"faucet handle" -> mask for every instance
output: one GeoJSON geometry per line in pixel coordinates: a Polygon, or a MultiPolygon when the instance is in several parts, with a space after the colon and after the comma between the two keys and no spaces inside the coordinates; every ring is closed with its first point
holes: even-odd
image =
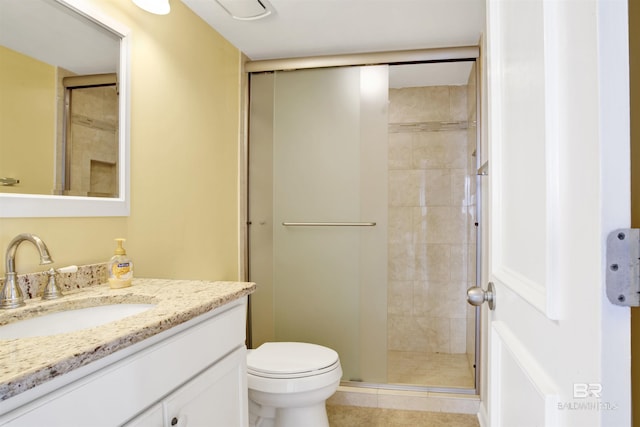
{"type": "Polygon", "coordinates": [[[77,272],[78,268],[75,264],[70,266],[64,267],[57,269],[50,268],[47,272],[48,276],[48,282],[43,292],[42,299],[47,300],[55,299],[61,297],[63,294],[61,290],[56,281],[56,273],[73,273],[77,272]]]}
{"type": "Polygon", "coordinates": [[[48,276],[48,282],[44,289],[42,297],[43,300],[50,300],[58,298],[63,295],[61,290],[56,282],[56,277],[57,271],[52,268],[47,271],[48,276]]]}

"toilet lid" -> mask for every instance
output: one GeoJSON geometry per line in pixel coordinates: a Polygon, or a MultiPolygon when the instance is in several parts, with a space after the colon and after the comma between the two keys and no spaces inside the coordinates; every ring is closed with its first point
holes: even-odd
{"type": "Polygon", "coordinates": [[[313,344],[293,342],[277,342],[273,343],[265,343],[256,349],[249,352],[247,356],[247,364],[248,370],[257,373],[278,376],[285,376],[288,374],[297,374],[316,371],[331,367],[338,362],[339,358],[337,352],[329,348],[313,344]]]}

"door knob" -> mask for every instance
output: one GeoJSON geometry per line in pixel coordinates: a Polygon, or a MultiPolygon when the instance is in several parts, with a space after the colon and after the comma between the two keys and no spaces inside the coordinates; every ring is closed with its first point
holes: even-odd
{"type": "Polygon", "coordinates": [[[469,288],[467,291],[467,302],[471,305],[476,306],[480,306],[482,303],[487,302],[490,310],[495,310],[495,288],[493,283],[489,281],[488,286],[486,291],[481,288],[477,286],[469,288]]]}

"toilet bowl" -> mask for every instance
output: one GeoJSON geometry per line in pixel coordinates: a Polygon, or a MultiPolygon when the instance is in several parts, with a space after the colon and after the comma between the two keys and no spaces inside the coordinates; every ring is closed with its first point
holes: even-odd
{"type": "Polygon", "coordinates": [[[272,342],[263,344],[255,350],[249,350],[247,356],[249,411],[249,426],[254,427],[329,427],[324,401],[337,390],[342,375],[342,371],[338,355],[334,350],[316,344],[288,342],[272,342]]]}

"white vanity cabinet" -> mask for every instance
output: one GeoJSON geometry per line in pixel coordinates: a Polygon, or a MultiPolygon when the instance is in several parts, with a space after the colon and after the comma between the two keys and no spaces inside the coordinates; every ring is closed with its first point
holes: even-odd
{"type": "Polygon", "coordinates": [[[247,409],[244,403],[244,399],[247,392],[245,363],[246,353],[243,349],[238,349],[174,392],[142,414],[125,424],[125,427],[160,427],[241,426],[245,426],[247,422],[247,409]]]}
{"type": "MultiPolygon", "coordinates": [[[[15,427],[63,426],[67,427],[132,426],[143,427],[202,426],[240,427],[248,425],[245,333],[246,311],[246,296],[104,358],[110,360],[94,362],[78,370],[84,370],[98,364],[97,369],[23,404],[0,416],[0,425],[15,427]]],[[[46,383],[22,394],[36,394],[46,383]]],[[[74,371],[53,380],[61,381],[74,371]]]]}

